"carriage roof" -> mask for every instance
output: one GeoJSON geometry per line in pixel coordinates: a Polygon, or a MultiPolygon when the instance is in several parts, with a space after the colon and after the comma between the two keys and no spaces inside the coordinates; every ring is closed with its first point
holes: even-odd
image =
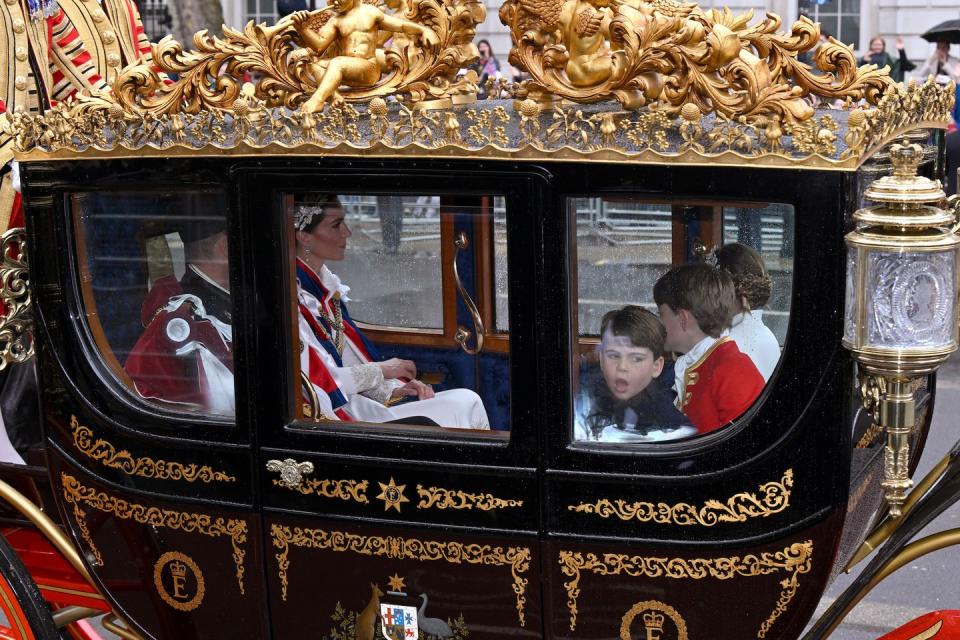
{"type": "Polygon", "coordinates": [[[728,10],[704,12],[690,4],[639,2],[636,16],[623,8],[618,15],[643,37],[638,42],[610,31],[616,76],[588,87],[574,86],[554,59],[565,43],[549,42],[548,26],[532,22],[530,0],[507,0],[500,13],[515,38],[510,61],[533,77],[519,84],[489,82],[490,99],[477,100],[478,83],[475,72],[462,70],[475,56],[471,30],[482,18],[483,8],[467,0],[445,0],[433,14],[419,16],[441,36],[439,47],[407,49],[406,59],[386,47],[385,65],[390,68],[374,86],[342,90],[344,101],[313,112],[303,107],[311,88],[301,70],[309,52],[300,35],[304,27],[289,16],[273,26],[249,24],[240,32],[225,27],[222,39],[198,33],[190,53],[169,37],[154,47],[155,66],[131,66],[120,76],[109,95],[82,95],[39,114],[7,114],[2,125],[15,136],[20,160],[227,156],[346,156],[651,163],[854,170],[892,140],[912,130],[947,127],[954,100],[954,88],[933,82],[894,84],[885,69],[857,65],[852,49],[832,39],[819,47],[819,26],[802,17],[788,34],[777,31],[781,20],[772,14],[750,27],[750,14],[734,17],[728,10]],[[813,56],[814,67],[800,60],[806,52],[813,56]],[[702,32],[691,37],[691,24],[702,32]]]}

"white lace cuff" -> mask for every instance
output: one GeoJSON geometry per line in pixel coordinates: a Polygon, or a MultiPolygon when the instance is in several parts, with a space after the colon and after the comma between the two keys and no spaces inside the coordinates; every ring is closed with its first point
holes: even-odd
{"type": "Polygon", "coordinates": [[[401,381],[394,379],[389,379],[383,381],[375,388],[361,394],[382,404],[386,405],[391,398],[394,390],[405,385],[401,381]]]}
{"type": "Polygon", "coordinates": [[[349,367],[355,386],[355,392],[367,395],[367,393],[380,387],[384,381],[382,371],[378,365],[374,363],[366,363],[349,367]]]}

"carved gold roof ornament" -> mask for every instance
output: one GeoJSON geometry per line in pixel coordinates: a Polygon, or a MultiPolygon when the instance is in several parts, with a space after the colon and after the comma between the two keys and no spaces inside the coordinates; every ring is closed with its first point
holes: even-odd
{"type": "Polygon", "coordinates": [[[81,95],[41,114],[17,112],[0,115],[0,130],[14,136],[19,159],[159,157],[217,155],[296,155],[311,154],[351,156],[611,161],[853,170],[889,141],[910,131],[948,126],[955,88],[933,82],[897,84],[871,64],[858,68],[850,48],[831,40],[815,50],[816,71],[797,58],[818,42],[819,26],[803,18],[786,34],[777,32],[781,20],[772,14],[751,27],[746,15],[658,0],[507,0],[500,13],[516,40],[510,60],[534,76],[517,86],[491,85],[491,99],[473,102],[477,74],[460,70],[476,58],[475,29],[486,13],[479,0],[331,0],[331,6],[319,11],[294,13],[273,26],[248,24],[241,32],[225,28],[222,39],[198,33],[190,53],[168,38],[153,47],[157,68],[179,78],[167,84],[153,68],[141,65],[125,69],[109,94],[81,95]],[[361,44],[362,59],[340,55],[345,41],[361,44]]]}
{"type": "Polygon", "coordinates": [[[820,26],[804,17],[793,24],[790,34],[778,33],[782,21],[774,13],[750,27],[753,14],[734,15],[729,9],[703,11],[694,4],[663,0],[506,0],[499,13],[502,22],[510,28],[514,44],[508,60],[533,77],[520,85],[517,95],[541,100],[557,97],[580,103],[615,99],[628,109],[655,103],[675,116],[686,104],[693,104],[703,113],[716,113],[727,119],[770,118],[788,123],[810,119],[814,112],[807,96],[876,103],[892,83],[888,70],[869,65],[858,67],[853,49],[832,39],[819,46],[820,26]],[[799,54],[815,50],[814,60],[821,73],[798,59],[799,54]]]}
{"type": "Polygon", "coordinates": [[[929,80],[922,84],[890,85],[875,106],[836,110],[819,108],[810,119],[787,124],[774,117],[732,119],[705,113],[688,102],[675,117],[656,107],[631,111],[611,110],[610,103],[545,106],[529,97],[520,101],[490,100],[429,111],[378,96],[363,103],[344,103],[314,114],[284,107],[268,107],[250,83],[243,86],[231,109],[206,109],[193,113],[129,112],[108,96],[83,96],[40,114],[5,114],[0,117],[0,128],[14,134],[18,160],[220,156],[225,148],[233,155],[307,155],[444,158],[472,158],[688,164],[854,170],[881,148],[909,131],[947,127],[954,100],[954,89],[929,80]]]}
{"type": "Polygon", "coordinates": [[[329,104],[366,101],[378,96],[396,95],[418,104],[438,101],[434,106],[448,106],[454,102],[469,102],[477,97],[476,72],[458,73],[479,56],[474,40],[477,25],[487,16],[485,6],[477,0],[385,0],[330,0],[330,6],[322,10],[296,12],[279,20],[274,26],[249,22],[241,32],[225,27],[222,39],[200,32],[194,36],[195,51],[184,52],[182,45],[168,36],[154,46],[154,59],[160,70],[180,76],[178,82],[167,84],[150,65],[133,66],[125,70],[113,87],[116,102],[127,112],[158,114],[195,113],[212,109],[230,110],[241,96],[243,78],[252,78],[253,95],[270,107],[283,106],[312,113],[322,111],[329,104]]]}

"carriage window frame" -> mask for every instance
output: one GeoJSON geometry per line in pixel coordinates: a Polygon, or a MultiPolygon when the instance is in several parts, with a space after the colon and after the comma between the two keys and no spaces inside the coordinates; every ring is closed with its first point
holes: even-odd
{"type": "MultiPolygon", "coordinates": [[[[185,187],[174,185],[144,187],[137,185],[120,185],[109,188],[73,188],[62,190],[63,208],[68,224],[72,260],[69,269],[73,282],[72,304],[76,307],[75,333],[86,353],[88,366],[100,372],[100,380],[114,398],[131,408],[160,416],[171,426],[179,430],[206,425],[212,426],[216,432],[197,432],[196,436],[209,437],[214,433],[236,433],[238,424],[236,403],[233,416],[201,410],[194,411],[179,409],[177,403],[159,399],[153,400],[140,396],[109,340],[103,325],[90,271],[88,237],[82,218],[82,208],[75,205],[75,197],[90,194],[104,196],[182,194],[214,194],[222,196],[224,205],[223,219],[226,230],[230,233],[230,216],[229,191],[224,185],[208,184],[185,187]]],[[[232,241],[228,246],[228,260],[232,288],[235,284],[234,279],[236,257],[232,241]]],[[[231,295],[232,313],[237,314],[237,300],[231,295]]],[[[237,382],[235,377],[234,388],[236,394],[237,382]]]]}
{"type": "MultiPolygon", "coordinates": [[[[295,354],[300,343],[298,338],[295,234],[289,212],[293,194],[308,191],[324,191],[341,195],[432,195],[442,197],[476,197],[480,202],[480,213],[473,222],[473,233],[478,243],[484,243],[484,250],[476,253],[474,261],[476,288],[474,301],[486,329],[483,352],[506,355],[510,394],[508,413],[511,421],[508,429],[475,430],[411,424],[352,421],[313,421],[303,414],[299,385],[287,384],[287,408],[283,431],[308,436],[353,435],[375,440],[395,441],[414,438],[418,441],[444,445],[467,444],[507,447],[512,446],[515,434],[513,391],[514,361],[511,346],[511,331],[496,331],[496,273],[494,199],[501,198],[509,212],[510,189],[473,189],[466,191],[434,186],[420,188],[421,183],[387,191],[376,188],[365,189],[350,185],[348,174],[331,176],[330,184],[306,187],[271,186],[275,218],[283,221],[281,268],[284,275],[284,309],[290,320],[286,333],[288,381],[300,380],[299,357],[295,354]]],[[[380,339],[394,340],[401,345],[418,345],[418,337],[452,341],[458,327],[457,312],[460,296],[449,265],[453,258],[454,219],[452,213],[441,213],[441,293],[443,325],[440,329],[376,325],[356,320],[358,327],[371,331],[380,339]]],[[[421,346],[453,348],[439,343],[421,346]]],[[[508,278],[508,316],[511,296],[508,278]]],[[[439,205],[454,209],[458,205],[439,205]]]]}
{"type": "MultiPolygon", "coordinates": [[[[601,343],[597,335],[580,333],[580,304],[577,223],[577,210],[572,205],[575,200],[592,198],[616,200],[630,199],[646,204],[661,204],[673,207],[715,207],[719,209],[719,238],[722,245],[726,234],[724,223],[724,210],[730,208],[752,208],[761,209],[773,205],[782,205],[790,208],[794,217],[790,230],[792,243],[796,244],[796,228],[797,204],[787,199],[754,201],[746,199],[724,200],[701,196],[692,196],[638,191],[611,191],[600,189],[588,193],[558,192],[558,201],[563,202],[563,215],[566,222],[566,272],[568,299],[566,307],[568,316],[568,373],[570,381],[568,410],[566,414],[568,426],[563,437],[565,448],[585,454],[609,457],[666,456],[683,455],[708,449],[739,434],[751,424],[752,418],[760,409],[780,379],[784,359],[791,345],[792,326],[795,298],[795,272],[792,265],[789,278],[788,315],[776,367],[751,405],[731,422],[715,430],[673,441],[624,443],[577,439],[575,435],[576,421],[576,399],[579,392],[580,368],[584,351],[601,343]]],[[[676,223],[671,223],[671,241],[673,247],[669,269],[689,262],[677,262],[676,223]]]]}

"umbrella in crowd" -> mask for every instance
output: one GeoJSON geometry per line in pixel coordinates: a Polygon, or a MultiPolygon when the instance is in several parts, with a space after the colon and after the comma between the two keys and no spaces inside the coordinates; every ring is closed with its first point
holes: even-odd
{"type": "Polygon", "coordinates": [[[952,19],[941,23],[931,28],[920,36],[930,42],[946,42],[952,44],[960,44],[960,19],[952,19]]]}

